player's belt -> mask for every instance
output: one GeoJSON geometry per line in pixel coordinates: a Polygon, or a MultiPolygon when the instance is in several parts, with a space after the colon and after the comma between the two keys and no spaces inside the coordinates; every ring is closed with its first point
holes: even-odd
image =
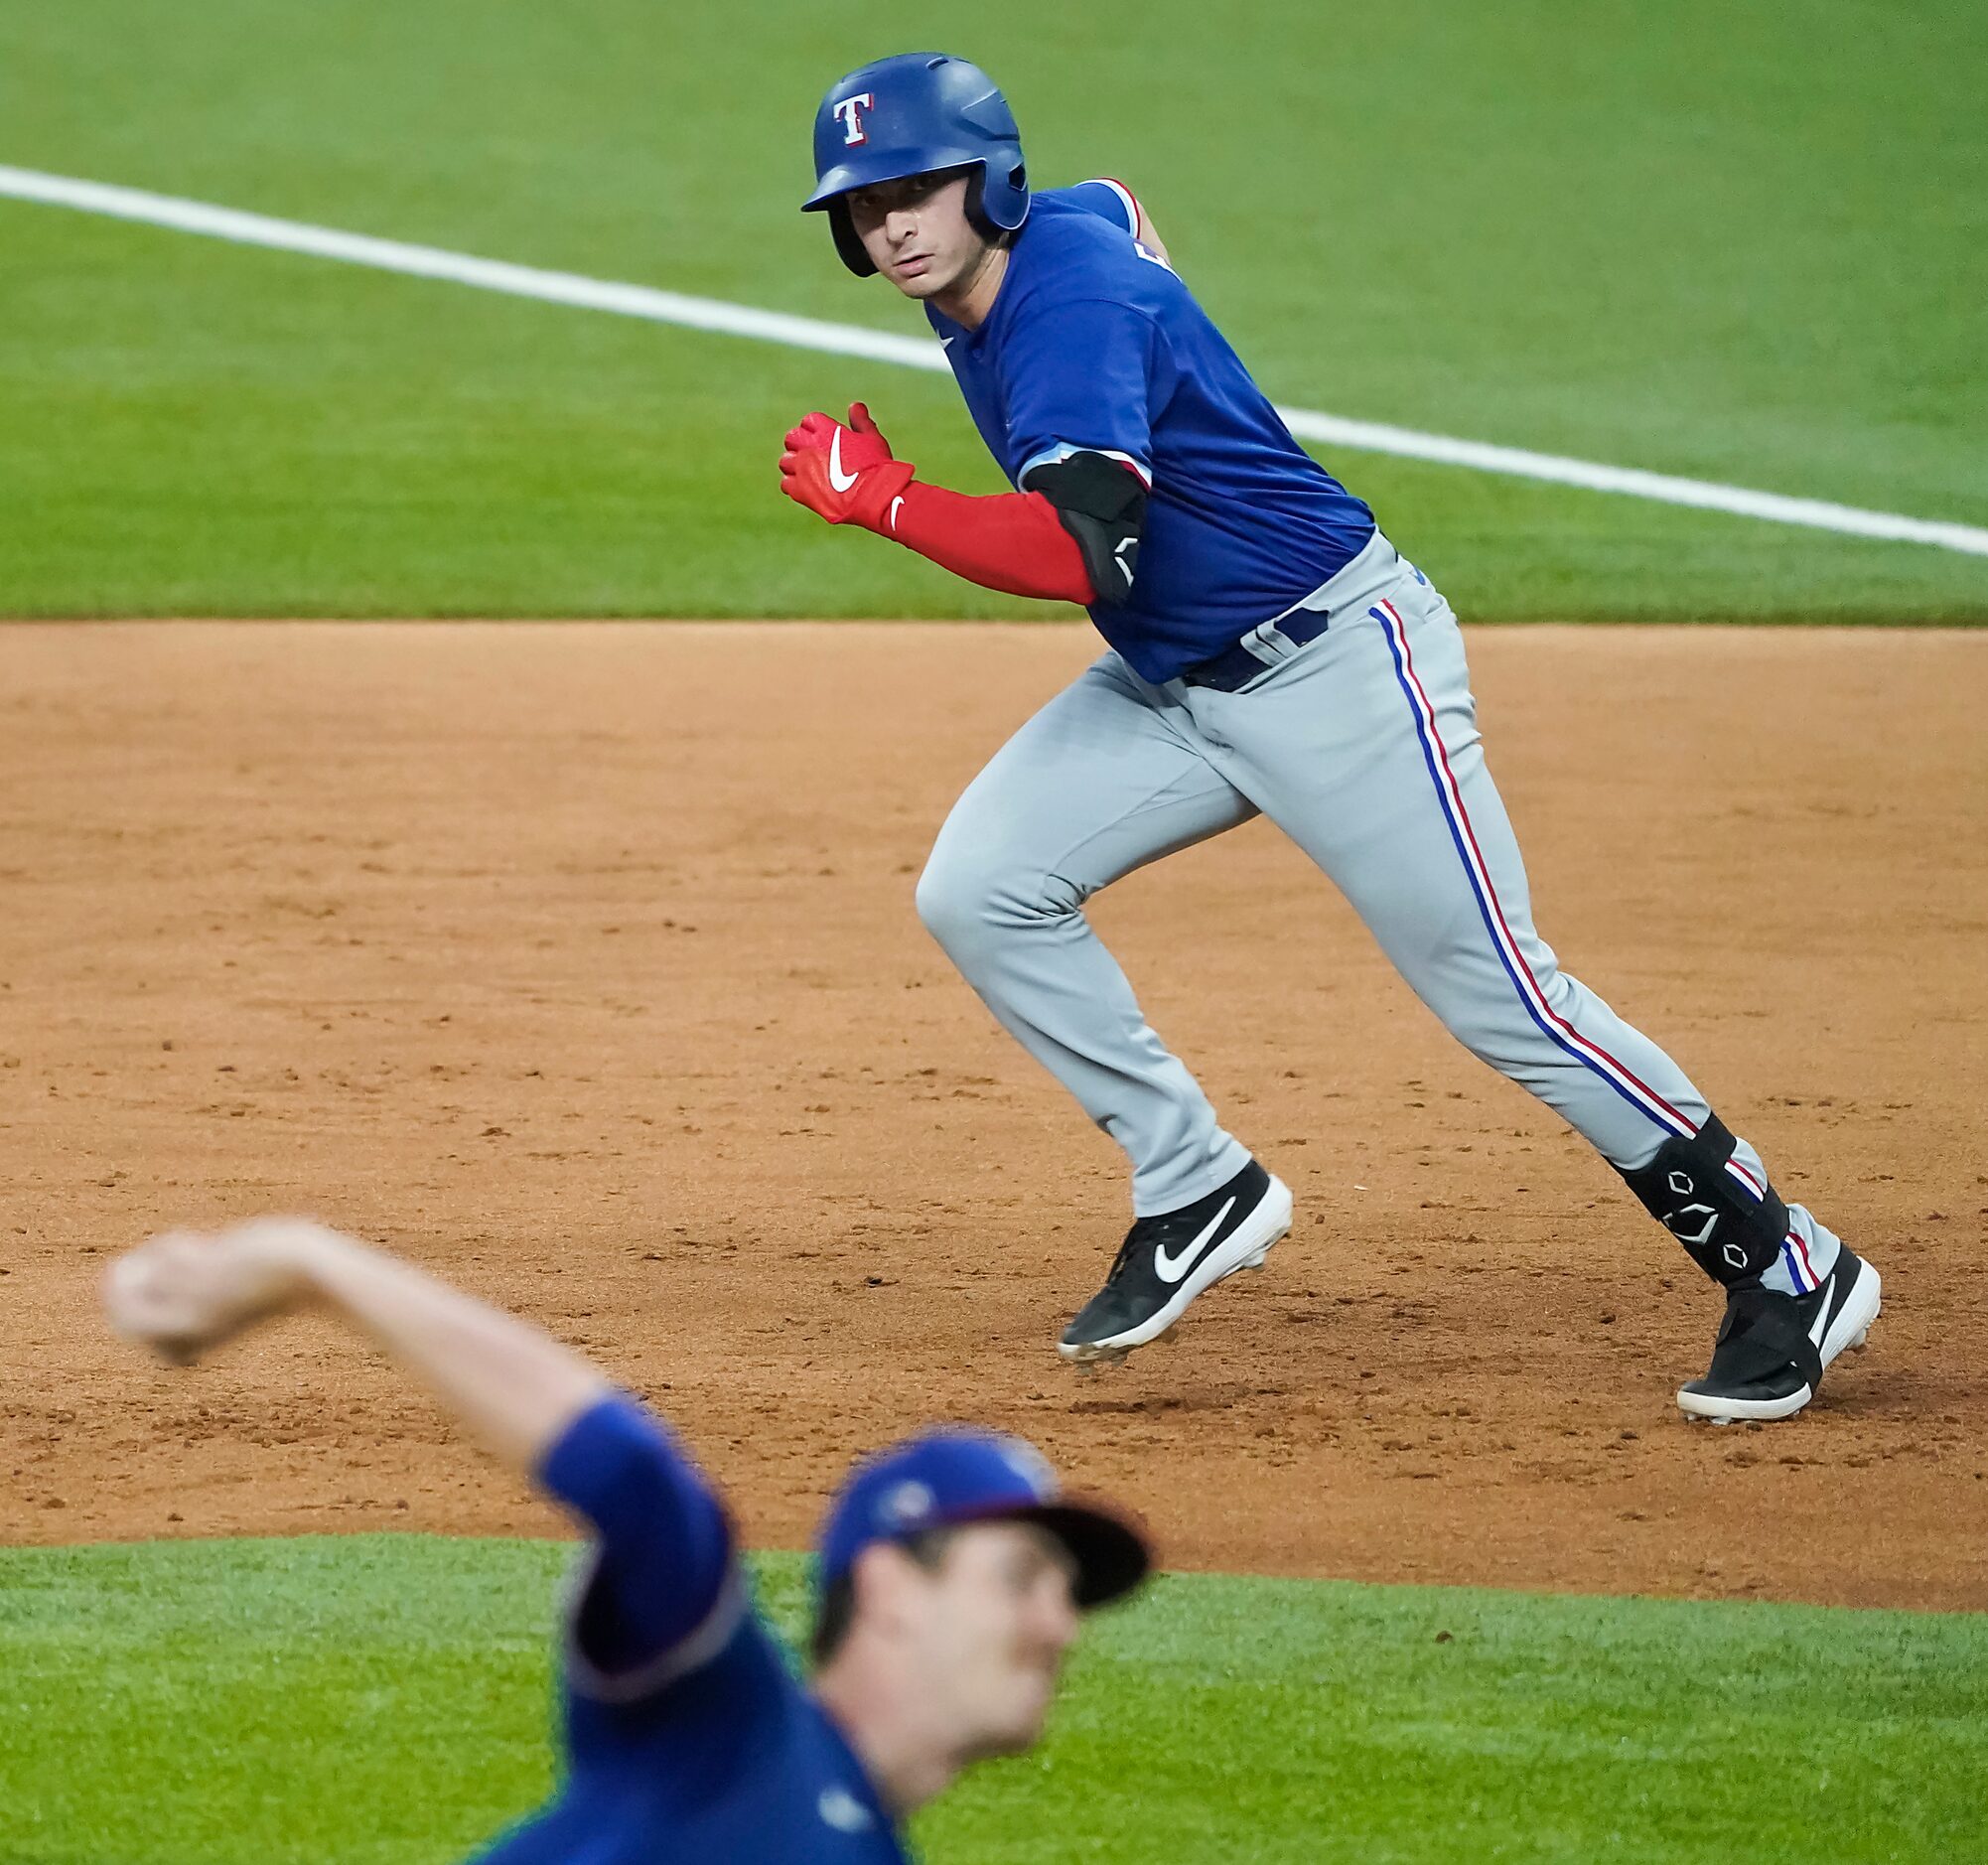
{"type": "Polygon", "coordinates": [[[1188,685],[1232,692],[1271,669],[1283,658],[1262,640],[1272,633],[1291,648],[1303,646],[1326,632],[1331,618],[1324,609],[1298,609],[1273,624],[1264,625],[1221,651],[1188,667],[1179,677],[1188,685]]]}

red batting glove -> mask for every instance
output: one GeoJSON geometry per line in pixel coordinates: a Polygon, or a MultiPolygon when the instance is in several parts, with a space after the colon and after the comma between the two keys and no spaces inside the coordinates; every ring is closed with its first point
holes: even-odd
{"type": "Polygon", "coordinates": [[[889,507],[913,479],[915,467],[896,459],[863,403],[851,404],[846,426],[824,413],[812,412],[786,434],[781,464],[781,492],[832,523],[854,522],[874,531],[887,532],[889,507]]]}

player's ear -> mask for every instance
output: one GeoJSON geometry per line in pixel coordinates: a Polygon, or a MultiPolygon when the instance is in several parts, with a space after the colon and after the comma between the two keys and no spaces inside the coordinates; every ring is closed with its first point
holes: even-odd
{"type": "Polygon", "coordinates": [[[903,1626],[911,1605],[911,1589],[919,1571],[903,1549],[888,1541],[878,1541],[861,1549],[850,1566],[852,1628],[858,1625],[889,1635],[903,1626]]]}

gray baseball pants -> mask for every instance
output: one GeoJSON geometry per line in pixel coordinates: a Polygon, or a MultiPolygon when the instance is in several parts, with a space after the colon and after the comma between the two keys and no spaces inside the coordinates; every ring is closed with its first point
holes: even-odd
{"type": "MultiPolygon", "coordinates": [[[[1645,1166],[1668,1137],[1694,1133],[1710,1111],[1704,1096],[1665,1053],[1563,970],[1533,928],[1522,856],[1484,758],[1461,634],[1449,603],[1380,534],[1306,605],[1330,613],[1326,633],[1300,646],[1269,626],[1249,638],[1264,670],[1235,692],[1143,679],[1109,651],[1024,725],[963,792],[940,831],[917,893],[921,918],[998,1020],[1128,1153],[1136,1216],[1171,1212],[1215,1190],[1248,1161],[1194,1078],[1146,1022],[1127,979],[1083,916],[1087,898],[1131,870],[1263,814],[1295,841],[1346,896],[1411,988],[1467,1048],[1554,1108],[1620,1170],[1645,1166]]],[[[1795,1294],[1816,1286],[1834,1264],[1838,1239],[1802,1207],[1789,1204],[1789,1233],[1766,1285],[1795,1294]]],[[[1741,1139],[1733,1165],[1765,1183],[1760,1156],[1741,1139]]]]}

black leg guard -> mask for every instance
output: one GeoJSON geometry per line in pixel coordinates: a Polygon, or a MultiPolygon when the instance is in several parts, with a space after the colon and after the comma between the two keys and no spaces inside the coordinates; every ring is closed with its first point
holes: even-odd
{"type": "Polygon", "coordinates": [[[1668,1139],[1647,1166],[1624,1173],[1625,1180],[1651,1215],[1666,1226],[1703,1270],[1717,1282],[1729,1286],[1756,1281],[1777,1258],[1787,1227],[1786,1207],[1770,1186],[1758,1202],[1725,1168],[1735,1149],[1736,1139],[1715,1115],[1709,1116],[1695,1137],[1668,1139]]]}

